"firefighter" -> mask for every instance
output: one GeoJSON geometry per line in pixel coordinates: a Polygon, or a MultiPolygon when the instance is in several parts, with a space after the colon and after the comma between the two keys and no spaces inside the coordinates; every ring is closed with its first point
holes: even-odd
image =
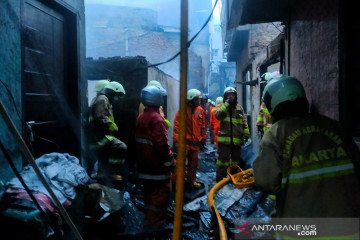
{"type": "Polygon", "coordinates": [[[97,177],[104,180],[107,185],[111,185],[111,181],[112,173],[119,173],[114,170],[120,170],[125,162],[127,148],[126,144],[121,141],[114,136],[118,130],[118,128],[115,122],[113,114],[112,105],[121,96],[125,95],[125,91],[122,85],[116,81],[112,81],[105,86],[99,93],[92,103],[90,107],[89,125],[92,132],[92,140],[91,149],[95,150],[96,154],[99,159],[99,168],[97,177]]]}
{"type": "Polygon", "coordinates": [[[242,106],[237,103],[237,93],[235,88],[231,87],[226,87],[224,93],[223,104],[217,106],[215,113],[215,117],[219,120],[220,124],[218,135],[218,151],[219,159],[217,160],[216,181],[219,181],[227,175],[227,168],[233,164],[237,164],[242,167],[244,164],[241,160],[241,148],[244,143],[248,140],[249,136],[249,129],[247,123],[246,115],[242,106]]]}
{"type": "Polygon", "coordinates": [[[213,130],[214,134],[215,143],[218,148],[218,132],[220,125],[219,121],[218,120],[215,116],[216,105],[217,106],[221,106],[223,102],[223,97],[219,97],[216,99],[215,106],[211,111],[210,124],[210,128],[213,130]]]}
{"type": "MultiPolygon", "coordinates": [[[[186,136],[187,154],[186,152],[187,160],[187,171],[186,176],[187,180],[190,184],[196,188],[200,188],[201,184],[196,181],[196,173],[198,165],[198,156],[200,147],[205,145],[207,135],[205,127],[205,117],[204,110],[200,106],[201,92],[196,89],[190,89],[187,93],[187,123],[186,136]]],[[[175,145],[177,145],[179,140],[179,131],[182,129],[179,129],[179,117],[180,119],[179,111],[177,111],[174,121],[173,138],[175,145]]]]}
{"type": "MultiPolygon", "coordinates": [[[[165,118],[165,115],[163,111],[163,106],[160,106],[159,110],[161,115],[164,118],[166,125],[167,130],[171,125],[169,120],[165,118]]],[[[147,85],[148,86],[155,86],[163,89],[162,85],[160,84],[161,83],[155,80],[151,80],[147,85]]],[[[139,109],[139,115],[143,112],[145,107],[142,102],[140,102],[139,109]]]]}
{"type": "MultiPolygon", "coordinates": [[[[257,117],[257,124],[256,122],[258,132],[262,134],[264,134],[265,131],[271,127],[272,123],[271,115],[263,102],[262,100],[258,116],[257,117]]],[[[259,82],[261,89],[264,89],[268,81],[277,76],[280,76],[280,73],[277,71],[271,73],[269,72],[264,73],[261,77],[261,81],[259,82]]]]}
{"type": "Polygon", "coordinates": [[[360,217],[360,191],[359,174],[360,154],[351,138],[347,138],[338,122],[325,116],[309,113],[309,104],[303,86],[296,78],[283,75],[270,80],[264,90],[262,98],[274,121],[272,127],[266,131],[261,141],[259,153],[253,164],[253,168],[256,185],[270,194],[276,194],[276,208],[278,217],[360,217]]]}
{"type": "MultiPolygon", "coordinates": [[[[203,110],[204,110],[205,118],[205,127],[207,132],[209,131],[210,123],[210,103],[207,101],[209,100],[207,94],[202,94],[200,101],[200,105],[203,110]]],[[[203,148],[200,149],[203,150],[203,148]]]]}
{"type": "Polygon", "coordinates": [[[163,117],[160,112],[160,107],[164,102],[164,97],[167,93],[164,89],[159,87],[150,85],[142,89],[141,96],[141,100],[145,107],[144,111],[138,116],[136,123],[136,140],[137,156],[138,176],[142,183],[142,188],[145,206],[147,208],[145,220],[145,227],[150,228],[158,228],[166,224],[166,217],[170,199],[171,183],[170,178],[174,165],[174,158],[168,140],[168,134],[166,128],[166,124],[163,117]]]}
{"type": "Polygon", "coordinates": [[[209,135],[210,133],[210,143],[213,144],[215,143],[215,138],[213,122],[212,117],[213,113],[213,109],[214,110],[216,109],[215,104],[216,106],[215,102],[209,99],[208,101],[210,106],[209,108],[210,116],[209,135]]]}

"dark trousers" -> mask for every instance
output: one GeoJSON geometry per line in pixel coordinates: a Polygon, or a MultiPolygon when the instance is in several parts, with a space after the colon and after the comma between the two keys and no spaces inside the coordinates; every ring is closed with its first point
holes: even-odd
{"type": "Polygon", "coordinates": [[[229,144],[218,144],[218,158],[217,162],[216,179],[218,181],[227,176],[227,169],[230,165],[237,164],[241,167],[242,162],[241,159],[241,146],[232,146],[229,144]]]}
{"type": "Polygon", "coordinates": [[[142,190],[144,197],[144,202],[146,210],[145,227],[150,228],[158,228],[166,224],[167,211],[170,201],[171,184],[170,179],[166,181],[159,181],[143,180],[143,185],[142,190]]]}

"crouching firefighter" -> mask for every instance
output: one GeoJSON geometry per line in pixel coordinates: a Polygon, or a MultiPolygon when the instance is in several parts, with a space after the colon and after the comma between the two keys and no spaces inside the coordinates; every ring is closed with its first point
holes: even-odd
{"type": "Polygon", "coordinates": [[[112,174],[118,174],[122,172],[122,169],[125,162],[127,148],[126,144],[113,136],[117,133],[118,129],[113,116],[112,104],[125,94],[125,90],[121,84],[115,81],[114,81],[107,84],[104,88],[93,101],[90,107],[89,125],[92,132],[92,142],[90,147],[98,157],[98,167],[97,178],[103,179],[106,185],[111,185],[112,174]]]}
{"type": "Polygon", "coordinates": [[[167,209],[170,201],[171,183],[170,177],[174,167],[174,158],[168,140],[168,135],[164,118],[161,114],[159,108],[164,104],[164,98],[167,94],[166,90],[158,86],[148,86],[142,89],[141,96],[141,101],[145,107],[144,111],[138,116],[136,123],[136,131],[135,136],[136,140],[137,156],[138,176],[142,183],[142,190],[144,197],[144,202],[146,209],[145,228],[158,228],[166,224],[167,209]]]}

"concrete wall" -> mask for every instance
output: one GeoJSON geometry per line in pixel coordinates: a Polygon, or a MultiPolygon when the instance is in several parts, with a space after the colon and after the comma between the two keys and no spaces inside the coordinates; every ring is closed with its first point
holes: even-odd
{"type": "Polygon", "coordinates": [[[290,49],[290,55],[286,65],[288,70],[287,73],[298,78],[304,85],[309,100],[313,110],[334,119],[339,119],[339,36],[338,25],[339,7],[339,3],[337,0],[333,1],[321,0],[317,1],[305,0],[303,1],[297,1],[293,7],[291,13],[290,34],[286,44],[290,49]]]}
{"type": "MultiPolygon", "coordinates": [[[[21,134],[22,128],[21,120],[17,114],[16,108],[22,118],[21,93],[21,47],[20,24],[20,1],[4,0],[6,1],[0,1],[0,37],[1,41],[0,46],[0,79],[2,83],[0,83],[0,91],[1,101],[5,107],[16,127],[21,134]],[[7,85],[10,93],[6,89],[3,84],[3,83],[7,85]],[[12,100],[10,94],[14,97],[15,103],[12,100]]],[[[2,117],[0,117],[0,140],[7,150],[13,161],[18,169],[21,169],[22,165],[22,160],[19,148],[14,140],[14,138],[5,124],[2,117]]],[[[5,182],[14,175],[8,164],[4,156],[2,151],[0,151],[0,181],[5,182]]]]}
{"type": "MultiPolygon", "coordinates": [[[[0,37],[1,41],[0,46],[0,80],[8,86],[9,93],[1,82],[0,89],[1,100],[19,132],[23,135],[22,110],[22,100],[21,95],[22,91],[21,66],[21,20],[20,16],[21,8],[21,1],[5,0],[0,1],[0,37]],[[11,99],[10,94],[14,96],[15,104],[11,99]]],[[[85,25],[84,4],[83,0],[54,0],[55,3],[74,13],[77,19],[77,37],[76,41],[79,49],[78,56],[78,73],[79,101],[81,112],[86,108],[86,82],[84,81],[85,69],[84,61],[85,59],[85,25]]],[[[22,155],[13,136],[5,125],[2,117],[0,117],[0,140],[4,145],[18,169],[21,170],[23,163],[22,155]]],[[[13,173],[10,169],[1,150],[0,153],[0,180],[4,182],[13,177],[13,173]]]]}

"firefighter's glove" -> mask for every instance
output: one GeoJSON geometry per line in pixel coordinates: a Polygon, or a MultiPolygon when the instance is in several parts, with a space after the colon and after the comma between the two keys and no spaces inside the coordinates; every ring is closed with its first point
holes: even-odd
{"type": "Polygon", "coordinates": [[[229,99],[227,99],[224,103],[225,107],[228,108],[230,106],[229,101],[229,99]]]}

